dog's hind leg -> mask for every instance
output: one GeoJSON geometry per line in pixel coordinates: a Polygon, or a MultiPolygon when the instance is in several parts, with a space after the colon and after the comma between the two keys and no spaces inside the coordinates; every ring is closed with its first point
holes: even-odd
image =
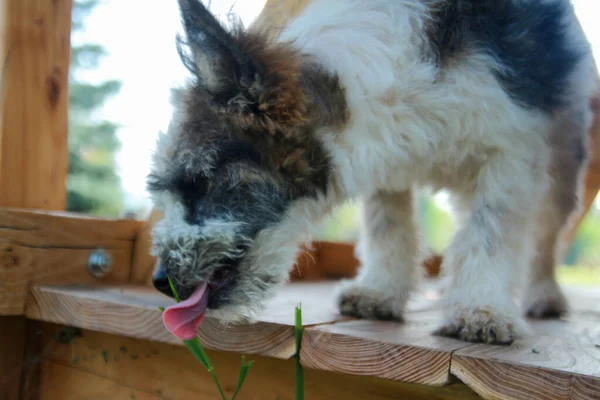
{"type": "Polygon", "coordinates": [[[527,316],[534,318],[555,318],[567,312],[567,302],[556,280],[555,274],[556,264],[561,261],[566,249],[561,237],[568,229],[580,210],[581,191],[583,187],[582,180],[587,158],[589,117],[585,110],[572,110],[564,113],[557,118],[555,128],[551,133],[552,159],[550,170],[551,182],[546,196],[540,207],[536,226],[537,252],[532,262],[528,285],[525,289],[523,306],[527,316]]]}

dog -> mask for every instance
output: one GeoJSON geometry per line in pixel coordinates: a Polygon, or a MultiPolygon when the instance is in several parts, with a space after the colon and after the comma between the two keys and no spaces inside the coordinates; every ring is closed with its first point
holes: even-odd
{"type": "Polygon", "coordinates": [[[589,156],[587,133],[593,120],[589,100],[598,88],[596,67],[588,41],[568,0],[313,0],[279,31],[257,26],[246,29],[232,17],[229,24],[220,23],[199,0],[178,0],[185,34],[177,39],[179,55],[192,76],[187,84],[172,91],[173,116],[168,129],[158,140],[147,185],[153,201],[165,217],[153,228],[153,252],[159,261],[153,280],[156,289],[170,296],[169,276],[183,299],[189,298],[198,286],[208,282],[208,314],[224,322],[249,320],[287,279],[300,245],[308,241],[314,225],[338,205],[352,199],[362,200],[361,236],[356,250],[362,265],[356,278],[341,283],[336,298],[341,314],[366,319],[402,321],[405,305],[418,282],[421,251],[413,194],[424,187],[451,192],[460,226],[444,254],[443,268],[452,278],[445,293],[443,318],[434,334],[480,343],[508,344],[530,332],[525,315],[539,318],[560,316],[568,307],[554,276],[558,238],[578,209],[582,177],[589,156]],[[527,279],[521,309],[513,298],[525,275],[527,279]]]}

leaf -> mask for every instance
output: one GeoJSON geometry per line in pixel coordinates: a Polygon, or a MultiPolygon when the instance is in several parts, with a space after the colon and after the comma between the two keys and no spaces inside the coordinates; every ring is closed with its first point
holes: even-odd
{"type": "Polygon", "coordinates": [[[181,301],[179,296],[173,283],[170,277],[168,276],[167,276],[170,287],[173,294],[178,304],[181,301]]]}
{"type": "Polygon", "coordinates": [[[244,356],[242,356],[241,363],[240,371],[237,385],[235,390],[230,400],[234,400],[237,395],[239,392],[252,365],[253,365],[254,361],[250,361],[249,363],[246,363],[246,360],[244,356]]]}
{"type": "Polygon", "coordinates": [[[201,364],[208,370],[212,369],[212,366],[205,353],[197,337],[196,339],[190,340],[183,340],[184,344],[188,349],[201,364]]]}

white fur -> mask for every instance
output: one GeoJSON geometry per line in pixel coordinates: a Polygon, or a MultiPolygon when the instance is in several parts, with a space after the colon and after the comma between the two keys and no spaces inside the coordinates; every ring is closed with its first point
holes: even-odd
{"type": "MultiPolygon", "coordinates": [[[[313,226],[335,206],[353,198],[365,200],[363,232],[357,251],[364,265],[356,279],[341,286],[339,295],[342,311],[369,317],[401,318],[405,304],[416,283],[416,272],[421,252],[411,199],[414,190],[425,186],[452,190],[462,225],[444,257],[445,268],[454,275],[446,297],[447,311],[440,330],[447,334],[458,329],[470,340],[484,332],[485,340],[507,342],[528,331],[512,296],[519,272],[527,268],[533,255],[533,220],[536,208],[549,188],[548,168],[552,151],[546,139],[555,121],[543,113],[523,109],[511,100],[491,73],[495,61],[483,54],[462,54],[455,63],[440,70],[433,62],[424,61],[423,52],[428,50],[426,30],[430,0],[313,0],[304,11],[283,30],[278,40],[289,42],[338,75],[346,94],[350,118],[342,132],[322,130],[319,135],[332,161],[334,173],[326,196],[295,201],[279,224],[261,232],[253,241],[248,255],[244,258],[242,287],[237,289],[236,302],[213,314],[223,320],[237,320],[250,315],[265,293],[257,293],[259,273],[273,278],[269,285],[284,283],[300,245],[309,239],[313,226]]],[[[167,210],[165,219],[155,230],[156,241],[180,240],[182,253],[198,239],[232,241],[237,227],[223,221],[214,221],[201,229],[184,223],[183,210],[176,199],[160,195],[155,200],[167,210]]],[[[576,109],[586,109],[595,81],[595,67],[591,55],[582,61],[572,77],[570,104],[576,109]]],[[[168,134],[161,138],[154,164],[163,171],[173,156],[171,147],[179,131],[179,115],[175,115],[168,134]]],[[[589,47],[573,14],[567,24],[573,46],[589,47]]],[[[210,65],[199,63],[209,81],[214,81],[210,65]]],[[[586,126],[591,123],[591,111],[587,111],[586,126]]]]}
{"type": "MultiPolygon", "coordinates": [[[[443,327],[453,327],[464,317],[468,329],[495,329],[501,342],[526,332],[527,328],[512,297],[517,271],[526,268],[533,255],[531,226],[535,208],[548,187],[547,171],[551,152],[545,140],[553,121],[541,113],[526,110],[515,104],[501,88],[491,72],[493,60],[481,54],[466,54],[460,62],[439,72],[434,65],[423,61],[421,55],[427,44],[424,29],[427,19],[426,2],[413,0],[315,0],[282,32],[280,40],[289,40],[338,74],[346,91],[351,119],[343,133],[322,131],[323,142],[333,159],[336,189],[333,197],[318,204],[298,203],[280,226],[264,236],[256,252],[265,258],[277,254],[269,264],[287,266],[293,262],[296,234],[299,221],[302,230],[320,214],[314,207],[323,209],[345,199],[366,198],[381,190],[400,192],[424,185],[452,190],[459,200],[458,208],[464,213],[464,223],[457,233],[445,257],[445,266],[453,275],[453,284],[446,297],[447,311],[443,327]]],[[[414,250],[406,246],[418,246],[401,237],[414,233],[397,228],[373,245],[363,238],[360,256],[364,266],[357,280],[342,289],[342,296],[365,295],[383,301],[390,296],[405,300],[413,287],[411,275],[417,261],[414,250]]],[[[595,70],[590,56],[573,75],[572,102],[583,107],[592,93],[595,70]]],[[[573,43],[588,46],[573,17],[571,22],[573,43]]],[[[398,299],[397,306],[402,309],[404,301],[398,299]]]]}

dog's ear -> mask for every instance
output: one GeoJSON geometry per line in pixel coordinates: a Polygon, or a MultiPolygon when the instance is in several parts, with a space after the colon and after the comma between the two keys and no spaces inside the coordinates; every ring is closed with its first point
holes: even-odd
{"type": "Polygon", "coordinates": [[[269,44],[267,39],[255,34],[251,35],[243,31],[242,23],[234,24],[229,30],[224,27],[199,0],[178,0],[184,28],[187,39],[185,43],[181,37],[178,38],[178,51],[184,64],[197,79],[198,83],[211,97],[215,104],[225,107],[228,111],[239,115],[248,121],[256,121],[258,116],[262,123],[270,126],[274,124],[296,124],[302,120],[305,109],[304,98],[298,83],[300,70],[296,55],[288,47],[269,44]],[[189,48],[189,55],[184,50],[184,44],[189,48]]]}
{"type": "Polygon", "coordinates": [[[237,35],[241,35],[241,26],[234,26],[231,31],[226,30],[223,26],[199,0],[179,0],[179,4],[188,46],[192,54],[185,54],[183,47],[184,42],[180,36],[178,40],[178,50],[184,64],[197,78],[200,84],[208,91],[222,101],[226,101],[242,92],[249,92],[260,85],[264,76],[264,68],[258,61],[241,48],[237,35]]]}

